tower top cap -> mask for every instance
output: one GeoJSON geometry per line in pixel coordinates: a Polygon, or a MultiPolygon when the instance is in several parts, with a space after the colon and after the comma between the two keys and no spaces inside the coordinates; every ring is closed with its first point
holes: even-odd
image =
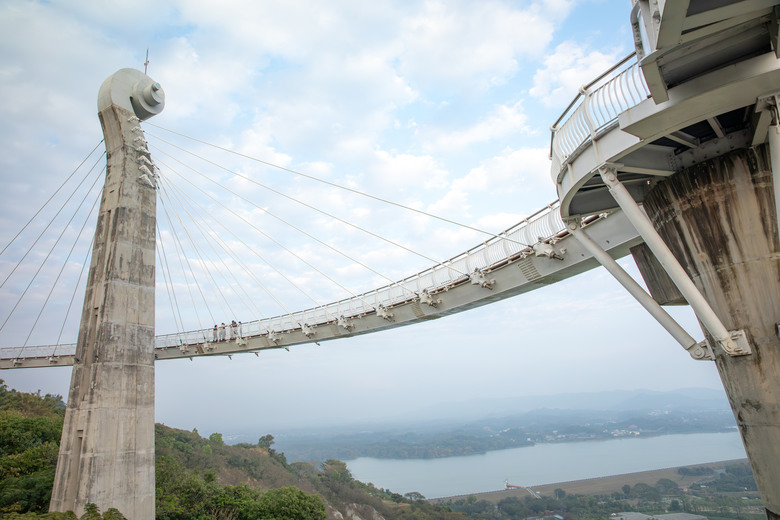
{"type": "Polygon", "coordinates": [[[141,120],[145,120],[161,112],[164,107],[165,99],[165,94],[159,83],[143,73],[135,69],[125,68],[118,71],[106,79],[100,88],[98,96],[98,108],[99,112],[112,105],[116,105],[134,113],[141,120]]]}

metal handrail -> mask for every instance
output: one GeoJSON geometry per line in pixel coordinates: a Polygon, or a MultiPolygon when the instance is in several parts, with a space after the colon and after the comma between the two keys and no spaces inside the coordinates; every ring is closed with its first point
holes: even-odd
{"type": "Polygon", "coordinates": [[[587,141],[593,140],[597,133],[615,121],[620,113],[638,104],[651,95],[646,84],[638,61],[629,62],[636,57],[636,53],[631,53],[588,84],[582,87],[579,92],[551,128],[550,158],[552,162],[551,172],[555,183],[566,162],[571,160],[587,141]]]}
{"type": "MultiPolygon", "coordinates": [[[[351,318],[374,312],[380,304],[387,308],[409,301],[413,293],[432,292],[464,277],[464,273],[480,270],[500,262],[527,249],[533,244],[550,239],[566,228],[560,216],[559,202],[555,201],[517,224],[486,241],[458,255],[399,281],[358,295],[328,304],[280,316],[243,323],[242,335],[249,336],[300,329],[303,324],[313,326],[334,322],[333,316],[351,318]],[[495,252],[498,247],[504,254],[498,257],[495,252]]],[[[211,329],[200,330],[156,336],[156,348],[161,348],[200,343],[211,338],[211,329]]]]}
{"type": "MultiPolygon", "coordinates": [[[[352,318],[375,312],[380,305],[387,308],[406,302],[425,291],[434,292],[465,278],[467,273],[488,268],[501,263],[523,252],[530,252],[532,245],[553,238],[565,229],[559,210],[559,201],[555,201],[497,235],[458,255],[399,281],[358,295],[328,304],[271,318],[242,323],[240,332],[241,336],[246,337],[298,329],[304,324],[314,326],[333,322],[335,317],[352,318]]],[[[75,355],[76,344],[30,347],[10,347],[0,348],[0,359],[17,359],[75,355]]],[[[213,329],[203,329],[155,336],[155,348],[163,348],[199,344],[212,340],[213,329]]]]}

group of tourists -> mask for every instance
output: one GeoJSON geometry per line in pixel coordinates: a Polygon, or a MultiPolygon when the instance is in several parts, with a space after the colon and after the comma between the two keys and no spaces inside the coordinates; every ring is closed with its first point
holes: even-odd
{"type": "Polygon", "coordinates": [[[228,326],[223,321],[219,326],[215,324],[213,328],[213,342],[229,340],[235,338],[242,338],[242,322],[233,320],[228,326]]]}

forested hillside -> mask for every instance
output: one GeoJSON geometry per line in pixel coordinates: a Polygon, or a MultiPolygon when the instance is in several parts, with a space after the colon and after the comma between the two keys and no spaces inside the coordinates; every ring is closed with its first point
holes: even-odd
{"type": "MultiPolygon", "coordinates": [[[[225,445],[221,433],[212,433],[205,439],[195,429],[191,432],[156,425],[156,518],[160,520],[201,520],[210,519],[251,520],[277,519],[290,520],[320,520],[341,518],[383,520],[462,519],[467,517],[427,502],[416,492],[404,496],[354,480],[343,462],[330,459],[316,466],[308,463],[288,463],[284,454],[275,452],[273,435],[264,435],[254,444],[225,445]]],[[[46,513],[50,499],[64,410],[60,396],[21,393],[8,388],[0,379],[0,518],[17,519],[27,518],[76,519],[74,514],[46,513]]],[[[84,520],[124,518],[119,511],[109,510],[102,514],[93,507],[80,517],[84,520]]]]}

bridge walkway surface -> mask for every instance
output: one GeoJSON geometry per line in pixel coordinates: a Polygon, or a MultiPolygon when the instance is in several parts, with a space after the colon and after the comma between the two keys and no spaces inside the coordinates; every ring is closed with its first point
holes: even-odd
{"type": "MultiPolygon", "coordinates": [[[[392,284],[352,298],[327,305],[273,318],[244,323],[234,331],[229,330],[225,340],[214,339],[214,330],[206,329],[174,334],[158,335],[155,339],[155,358],[159,360],[255,352],[266,349],[281,348],[363,334],[437,318],[524,293],[579,274],[600,265],[582,245],[571,237],[560,218],[556,201],[496,237],[438,265],[392,284]]],[[[620,210],[590,217],[585,224],[591,236],[616,259],[629,254],[629,249],[642,241],[620,210]]],[[[26,368],[73,365],[76,344],[28,347],[8,347],[0,349],[0,368],[26,368]]]]}

